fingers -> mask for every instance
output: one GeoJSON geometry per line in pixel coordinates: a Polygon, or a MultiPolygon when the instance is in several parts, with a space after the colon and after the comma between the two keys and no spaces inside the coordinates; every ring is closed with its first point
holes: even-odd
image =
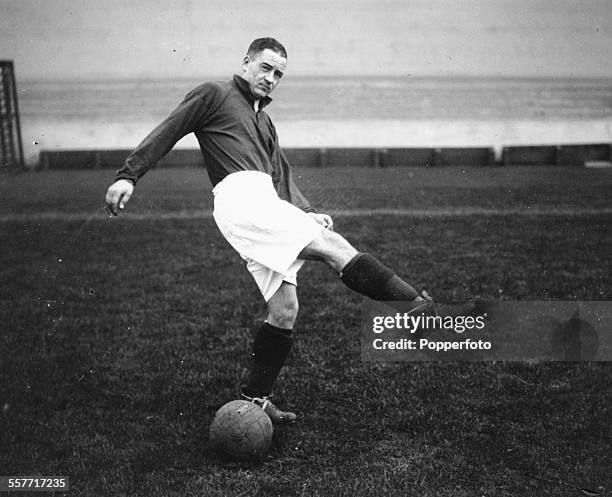
{"type": "Polygon", "coordinates": [[[324,214],[322,216],[324,221],[324,225],[327,229],[332,230],[333,230],[333,221],[331,217],[331,216],[324,214]]]}
{"type": "Polygon", "coordinates": [[[106,200],[106,204],[112,215],[117,216],[119,208],[124,209],[125,207],[125,203],[122,201],[123,193],[117,189],[112,187],[107,191],[106,200]],[[120,202],[123,202],[123,206],[122,207],[120,202]]]}
{"type": "Polygon", "coordinates": [[[123,193],[119,200],[119,208],[120,210],[124,210],[126,205],[129,200],[131,196],[132,192],[128,190],[123,193]]]}
{"type": "Polygon", "coordinates": [[[311,213],[311,215],[315,221],[325,227],[326,229],[333,230],[333,221],[330,215],[325,214],[311,213]]]}
{"type": "Polygon", "coordinates": [[[112,184],[108,189],[106,195],[105,200],[107,211],[112,215],[117,215],[117,211],[119,198],[119,194],[115,188],[114,189],[112,184]]]}

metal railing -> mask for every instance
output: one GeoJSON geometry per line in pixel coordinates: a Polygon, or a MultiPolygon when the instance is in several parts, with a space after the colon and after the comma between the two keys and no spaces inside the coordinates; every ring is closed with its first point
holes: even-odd
{"type": "Polygon", "coordinates": [[[4,169],[24,166],[24,158],[21,135],[17,94],[14,67],[13,61],[1,60],[0,67],[0,167],[4,169]]]}

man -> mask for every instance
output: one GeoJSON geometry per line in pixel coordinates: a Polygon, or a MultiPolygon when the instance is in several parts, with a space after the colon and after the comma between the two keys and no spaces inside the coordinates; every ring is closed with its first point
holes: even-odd
{"type": "Polygon", "coordinates": [[[267,317],[255,335],[250,374],[241,394],[263,407],[274,423],[289,423],[297,420],[295,413],[282,411],[269,401],[275,381],[288,356],[293,342],[292,331],[298,311],[296,274],[306,259],[322,261],[335,270],[346,285],[354,291],[380,301],[413,301],[415,311],[431,312],[434,304],[424,292],[419,293],[371,255],[359,252],[340,235],[333,231],[333,221],[329,215],[315,212],[293,181],[289,165],[279,146],[275,128],[264,109],[271,101],[270,95],[286,72],[287,53],[283,45],[272,37],[253,40],[242,63],[242,71],[229,82],[211,82],[202,84],[187,95],[184,100],[130,155],[106,194],[106,205],[113,215],[124,209],[133,192],[137,180],[175,145],[179,139],[191,132],[196,134],[214,190],[214,218],[222,234],[244,259],[267,304],[267,317]]]}

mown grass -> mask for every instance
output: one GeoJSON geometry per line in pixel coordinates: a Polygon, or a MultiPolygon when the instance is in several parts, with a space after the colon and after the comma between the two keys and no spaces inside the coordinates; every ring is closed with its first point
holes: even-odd
{"type": "MultiPolygon", "coordinates": [[[[603,495],[612,488],[611,467],[612,368],[606,363],[363,363],[360,357],[360,297],[349,292],[326,267],[309,262],[300,273],[300,316],[291,364],[280,379],[278,405],[296,408],[302,419],[296,426],[276,430],[274,448],[261,464],[228,463],[209,450],[206,431],[216,409],[235,395],[248,363],[250,339],[265,310],[242,262],[221,237],[211,219],[112,219],[95,216],[85,222],[28,220],[2,222],[0,373],[0,474],[68,475],[75,495],[213,495],[375,495],[464,496],[583,495],[583,488],[603,495]]],[[[476,294],[486,299],[608,299],[612,292],[611,215],[485,216],[414,218],[407,216],[338,216],[335,226],[356,245],[375,254],[419,286],[427,286],[438,298],[452,300],[476,294]]],[[[612,178],[607,171],[519,169],[486,170],[383,171],[372,184],[375,170],[333,170],[321,181],[321,171],[302,171],[305,190],[326,208],[390,206],[416,207],[519,206],[604,207],[612,178]]],[[[98,209],[109,173],[38,173],[8,177],[2,186],[3,214],[98,209]]],[[[130,211],[146,213],[209,208],[210,204],[193,171],[168,170],[153,173],[140,185],[130,211]]]]}

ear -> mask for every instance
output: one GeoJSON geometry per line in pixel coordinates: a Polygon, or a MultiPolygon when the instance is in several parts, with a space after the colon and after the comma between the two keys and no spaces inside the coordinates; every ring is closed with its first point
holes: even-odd
{"type": "Polygon", "coordinates": [[[250,61],[251,63],[251,59],[249,55],[245,55],[245,56],[242,63],[242,71],[245,72],[249,63],[250,61]]]}

